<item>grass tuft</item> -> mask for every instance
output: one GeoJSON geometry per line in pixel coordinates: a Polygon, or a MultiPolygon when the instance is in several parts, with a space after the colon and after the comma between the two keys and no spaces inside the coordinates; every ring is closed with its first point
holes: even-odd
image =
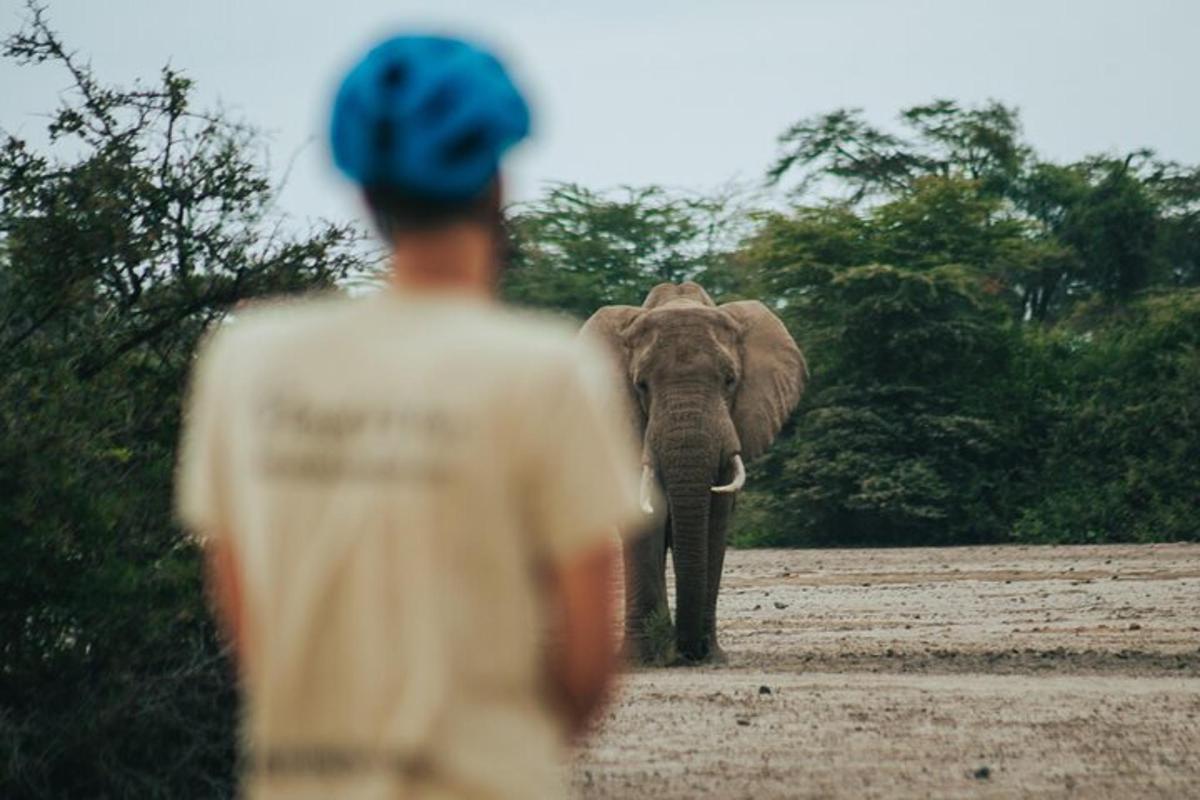
{"type": "Polygon", "coordinates": [[[645,637],[649,665],[660,667],[669,665],[676,660],[675,631],[669,610],[665,607],[657,610],[647,618],[643,632],[645,637]]]}

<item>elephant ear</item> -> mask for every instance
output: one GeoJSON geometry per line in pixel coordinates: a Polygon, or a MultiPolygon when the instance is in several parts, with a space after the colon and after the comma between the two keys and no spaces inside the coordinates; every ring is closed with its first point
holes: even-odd
{"type": "Polygon", "coordinates": [[[643,308],[621,305],[600,307],[581,328],[580,335],[600,344],[611,356],[614,373],[613,380],[616,385],[621,387],[621,398],[629,412],[632,425],[640,437],[644,432],[645,423],[638,398],[630,374],[631,351],[624,337],[624,330],[643,312],[643,308]]]}
{"type": "Polygon", "coordinates": [[[741,338],[742,376],[733,402],[732,417],[740,441],[743,458],[748,461],[764,453],[800,400],[808,374],[806,361],[801,351],[779,318],[760,301],[740,301],[720,305],[720,309],[735,319],[742,331],[741,338]]]}

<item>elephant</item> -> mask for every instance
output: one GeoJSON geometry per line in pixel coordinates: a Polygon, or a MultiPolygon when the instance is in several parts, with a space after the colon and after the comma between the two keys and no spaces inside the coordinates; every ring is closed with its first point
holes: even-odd
{"type": "Polygon", "coordinates": [[[805,357],[779,318],[761,301],[738,301],[717,305],[699,284],[690,282],[662,283],[652,288],[641,306],[614,305],[599,308],[584,325],[580,334],[606,345],[615,358],[616,376],[642,447],[641,504],[647,515],[645,530],[624,540],[626,649],[632,661],[644,664],[658,662],[661,648],[650,628],[656,618],[670,621],[665,575],[666,551],[671,551],[676,578],[675,653],[681,664],[725,660],[716,638],[716,606],[724,560],[727,530],[736,494],[746,482],[745,463],[764,453],[800,400],[809,374],[805,357]],[[665,498],[665,507],[656,513],[655,503],[665,498]]]}

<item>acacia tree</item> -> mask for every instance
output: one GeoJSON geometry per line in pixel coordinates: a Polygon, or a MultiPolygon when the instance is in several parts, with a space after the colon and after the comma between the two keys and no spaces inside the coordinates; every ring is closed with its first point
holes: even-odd
{"type": "Polygon", "coordinates": [[[1168,161],[1153,163],[1145,181],[1147,188],[1160,211],[1158,220],[1157,259],[1162,266],[1161,281],[1167,285],[1190,287],[1200,286],[1200,166],[1191,166],[1168,161]]]}
{"type": "Polygon", "coordinates": [[[1026,242],[1019,257],[990,272],[1021,300],[1015,310],[1020,319],[1046,322],[1067,315],[1073,305],[1097,296],[1110,303],[1126,301],[1142,289],[1166,283],[1190,285],[1196,280],[1196,234],[1200,227],[1200,180],[1195,169],[1156,159],[1151,151],[1139,150],[1123,156],[1094,156],[1066,165],[1042,161],[1023,138],[1018,110],[993,101],[973,108],[946,99],[902,110],[899,116],[902,132],[896,133],[870,124],[859,109],[842,109],[799,121],[780,136],[780,154],[767,176],[770,183],[792,182],[792,197],[809,198],[816,189],[832,190],[851,209],[897,201],[941,180],[969,186],[976,201],[987,206],[985,221],[988,227],[1021,224],[1026,242]]]}
{"type": "Polygon", "coordinates": [[[170,493],[181,391],[198,338],[242,299],[334,284],[357,267],[354,230],[331,224],[295,236],[272,210],[275,193],[252,129],[191,106],[192,82],[174,69],[164,69],[156,83],[125,88],[106,84],[50,29],[43,8],[30,4],[28,24],[4,42],[4,55],[26,65],[62,68],[72,83],[47,125],[50,146],[40,150],[11,132],[0,143],[0,349],[6,361],[0,380],[0,662],[0,794],[9,797],[142,797],[221,796],[232,792],[234,686],[200,598],[199,555],[172,521],[170,493]]]}
{"type": "Polygon", "coordinates": [[[877,128],[866,121],[861,109],[842,109],[800,120],[779,136],[781,152],[767,174],[768,180],[776,184],[786,177],[797,182],[792,193],[801,197],[825,179],[832,178],[845,187],[852,203],[905,192],[915,179],[927,176],[962,177],[979,182],[985,193],[1004,194],[1015,181],[1032,151],[1021,141],[1019,115],[1015,108],[992,102],[977,108],[964,108],[953,100],[939,99],[928,104],[904,109],[899,116],[904,126],[910,130],[909,138],[877,128]]]}
{"type": "Polygon", "coordinates": [[[749,217],[739,196],[732,191],[712,196],[673,195],[658,186],[626,187],[602,194],[571,183],[552,186],[541,199],[510,209],[509,224],[514,246],[511,267],[503,281],[506,298],[525,305],[555,309],[584,319],[603,304],[640,304],[650,288],[663,281],[700,280],[710,291],[731,295],[746,291],[745,278],[732,258],[738,236],[747,229],[749,217]]]}

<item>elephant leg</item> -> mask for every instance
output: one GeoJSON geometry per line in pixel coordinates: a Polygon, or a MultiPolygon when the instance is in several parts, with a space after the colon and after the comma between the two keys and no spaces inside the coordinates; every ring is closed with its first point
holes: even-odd
{"type": "Polygon", "coordinates": [[[626,539],[623,545],[625,577],[625,638],[627,655],[633,662],[643,664],[653,663],[660,659],[659,646],[653,635],[655,625],[670,624],[670,619],[665,581],[666,527],[660,523],[626,539]]]}
{"type": "Polygon", "coordinates": [[[712,651],[712,660],[723,663],[726,658],[718,643],[716,625],[716,613],[727,540],[728,525],[736,498],[731,495],[714,495],[710,512],[708,556],[709,554],[708,579],[708,590],[705,613],[706,626],[712,651]]]}

